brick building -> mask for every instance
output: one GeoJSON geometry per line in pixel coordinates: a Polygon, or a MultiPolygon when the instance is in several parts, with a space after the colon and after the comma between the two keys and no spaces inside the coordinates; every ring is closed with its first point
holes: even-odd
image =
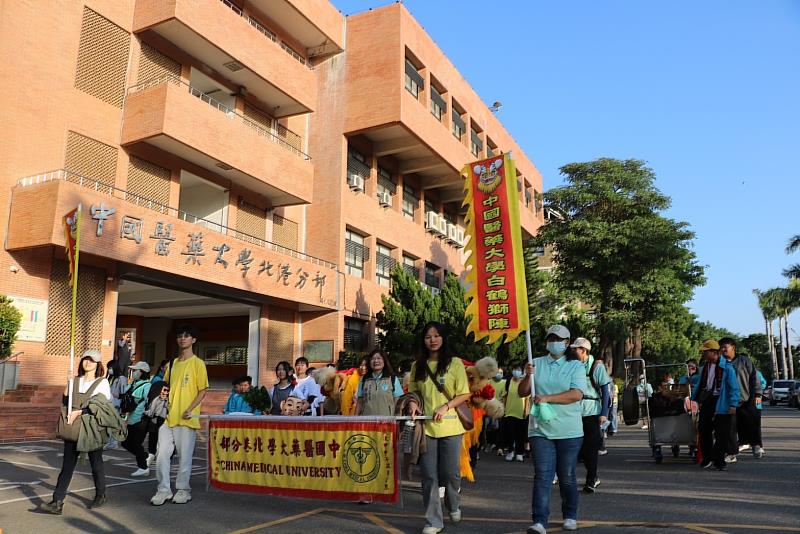
{"type": "Polygon", "coordinates": [[[61,218],[74,207],[82,204],[77,351],[98,346],[109,361],[120,330],[132,331],[137,358],[156,364],[174,352],[172,329],[180,322],[193,322],[203,332],[196,352],[207,361],[212,387],[227,389],[230,377],[246,372],[267,383],[277,362],[304,355],[318,364],[334,361],[342,350],[365,350],[374,338],[374,318],[389,284],[388,272],[400,263],[435,292],[447,272],[462,273],[463,217],[459,169],[470,160],[512,150],[518,169],[523,235],[533,234],[544,219],[537,201],[542,177],[507,131],[402,4],[395,4],[345,18],[325,0],[70,0],[51,10],[32,0],[4,3],[0,17],[0,48],[5,58],[0,71],[9,84],[0,139],[0,226],[4,246],[0,256],[0,293],[15,297],[26,318],[19,342],[19,384],[60,385],[67,375],[70,302],[61,218]]]}

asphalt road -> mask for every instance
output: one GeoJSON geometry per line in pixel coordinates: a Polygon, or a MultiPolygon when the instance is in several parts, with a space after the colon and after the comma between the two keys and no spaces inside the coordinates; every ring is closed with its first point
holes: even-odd
{"type": "MultiPolygon", "coordinates": [[[[193,502],[183,505],[150,506],[149,498],[155,491],[154,475],[145,481],[129,478],[135,466],[132,457],[122,449],[106,453],[109,503],[95,512],[85,508],[95,494],[88,465],[79,464],[61,518],[36,512],[40,503],[49,502],[60,467],[61,442],[41,441],[0,446],[0,528],[3,534],[30,533],[232,533],[236,532],[317,533],[394,533],[419,532],[424,523],[420,493],[416,483],[404,488],[402,505],[360,505],[205,490],[205,443],[198,443],[193,480],[193,502]]],[[[608,442],[609,455],[600,458],[600,487],[595,495],[580,495],[579,530],[596,533],[651,533],[684,532],[723,533],[800,532],[800,411],[779,406],[765,409],[763,426],[766,454],[760,461],[745,453],[725,472],[702,470],[690,462],[685,450],[678,460],[667,454],[661,466],[653,463],[646,441],[648,435],[637,427],[627,427],[608,442]]],[[[477,483],[463,483],[462,496],[463,521],[457,526],[446,522],[446,533],[522,533],[530,523],[531,463],[507,463],[496,456],[484,454],[476,470],[477,483]]],[[[560,501],[554,488],[550,532],[560,532],[560,501]]],[[[585,475],[579,465],[579,480],[585,475]]]]}

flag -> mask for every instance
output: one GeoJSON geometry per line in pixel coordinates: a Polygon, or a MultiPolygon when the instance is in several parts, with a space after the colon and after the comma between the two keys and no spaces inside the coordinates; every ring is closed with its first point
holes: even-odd
{"type": "Polygon", "coordinates": [[[70,287],[75,283],[75,274],[78,257],[78,251],[80,232],[80,223],[81,205],[67,213],[63,219],[64,225],[66,253],[69,264],[69,273],[70,287]]]}
{"type": "Polygon", "coordinates": [[[466,315],[471,318],[467,331],[474,333],[476,339],[488,338],[490,343],[505,335],[508,342],[529,328],[527,293],[524,268],[517,188],[517,178],[514,161],[506,154],[468,164],[461,172],[464,178],[465,198],[463,205],[468,208],[466,219],[466,232],[470,238],[466,246],[467,254],[467,302],[466,315]]]}

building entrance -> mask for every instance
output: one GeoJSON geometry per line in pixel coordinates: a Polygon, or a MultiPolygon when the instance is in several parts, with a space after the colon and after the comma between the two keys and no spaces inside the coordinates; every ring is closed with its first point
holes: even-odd
{"type": "Polygon", "coordinates": [[[120,279],[118,291],[118,307],[116,321],[116,344],[123,332],[131,332],[131,342],[138,360],[148,361],[154,373],[163,359],[170,359],[177,355],[177,345],[175,341],[175,329],[183,324],[192,324],[200,333],[195,349],[195,354],[206,362],[211,389],[228,389],[233,378],[247,374],[258,380],[258,323],[261,311],[258,306],[190,292],[177,290],[128,279],[120,279]]]}

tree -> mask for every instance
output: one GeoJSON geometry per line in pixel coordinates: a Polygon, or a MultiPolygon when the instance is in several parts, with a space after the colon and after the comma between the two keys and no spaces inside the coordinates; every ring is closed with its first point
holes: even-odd
{"type": "Polygon", "coordinates": [[[554,280],[556,285],[592,308],[597,320],[597,333],[601,341],[597,352],[612,360],[615,374],[620,372],[624,355],[641,356],[643,330],[645,326],[690,299],[694,288],[704,283],[703,270],[696,262],[690,246],[694,236],[687,224],[664,217],[659,213],[669,207],[671,201],[654,186],[655,175],[642,161],[603,158],[590,162],[564,165],[560,170],[568,184],[545,192],[546,203],[560,215],[541,228],[535,242],[541,246],[551,246],[554,254],[554,280]],[[617,349],[612,356],[608,351],[613,343],[617,349]]]}
{"type": "Polygon", "coordinates": [[[773,380],[772,361],[772,354],[770,350],[768,335],[761,333],[754,333],[742,338],[739,347],[739,353],[743,354],[750,357],[762,372],[767,380],[773,380]]]}
{"type": "MultiPolygon", "coordinates": [[[[800,251],[800,233],[791,237],[787,243],[786,252],[787,254],[791,254],[800,251]]],[[[783,271],[784,276],[795,279],[800,279],[800,263],[791,266],[783,271]]]]}
{"type": "Polygon", "coordinates": [[[452,354],[468,360],[475,361],[484,356],[494,354],[492,347],[482,340],[477,342],[472,333],[468,334],[466,332],[469,320],[465,315],[466,306],[465,291],[458,278],[451,274],[447,274],[442,290],[438,296],[440,311],[440,321],[447,329],[450,348],[452,354]]]}
{"type": "Polygon", "coordinates": [[[6,296],[0,295],[0,362],[9,358],[12,354],[13,346],[21,324],[22,316],[20,312],[12,303],[12,299],[6,296]]]}
{"type": "Polygon", "coordinates": [[[762,291],[754,288],[753,292],[756,297],[765,322],[765,330],[767,339],[769,344],[772,366],[772,375],[775,379],[780,377],[778,362],[775,346],[773,331],[773,321],[778,315],[777,308],[774,301],[774,293],[769,291],[762,291]]]}
{"type": "Polygon", "coordinates": [[[401,266],[397,266],[391,274],[391,289],[388,296],[382,296],[383,309],[377,313],[378,341],[380,347],[388,352],[393,365],[412,357],[417,353],[419,330],[427,322],[440,320],[440,300],[424,288],[420,282],[407,273],[401,266]]]}

